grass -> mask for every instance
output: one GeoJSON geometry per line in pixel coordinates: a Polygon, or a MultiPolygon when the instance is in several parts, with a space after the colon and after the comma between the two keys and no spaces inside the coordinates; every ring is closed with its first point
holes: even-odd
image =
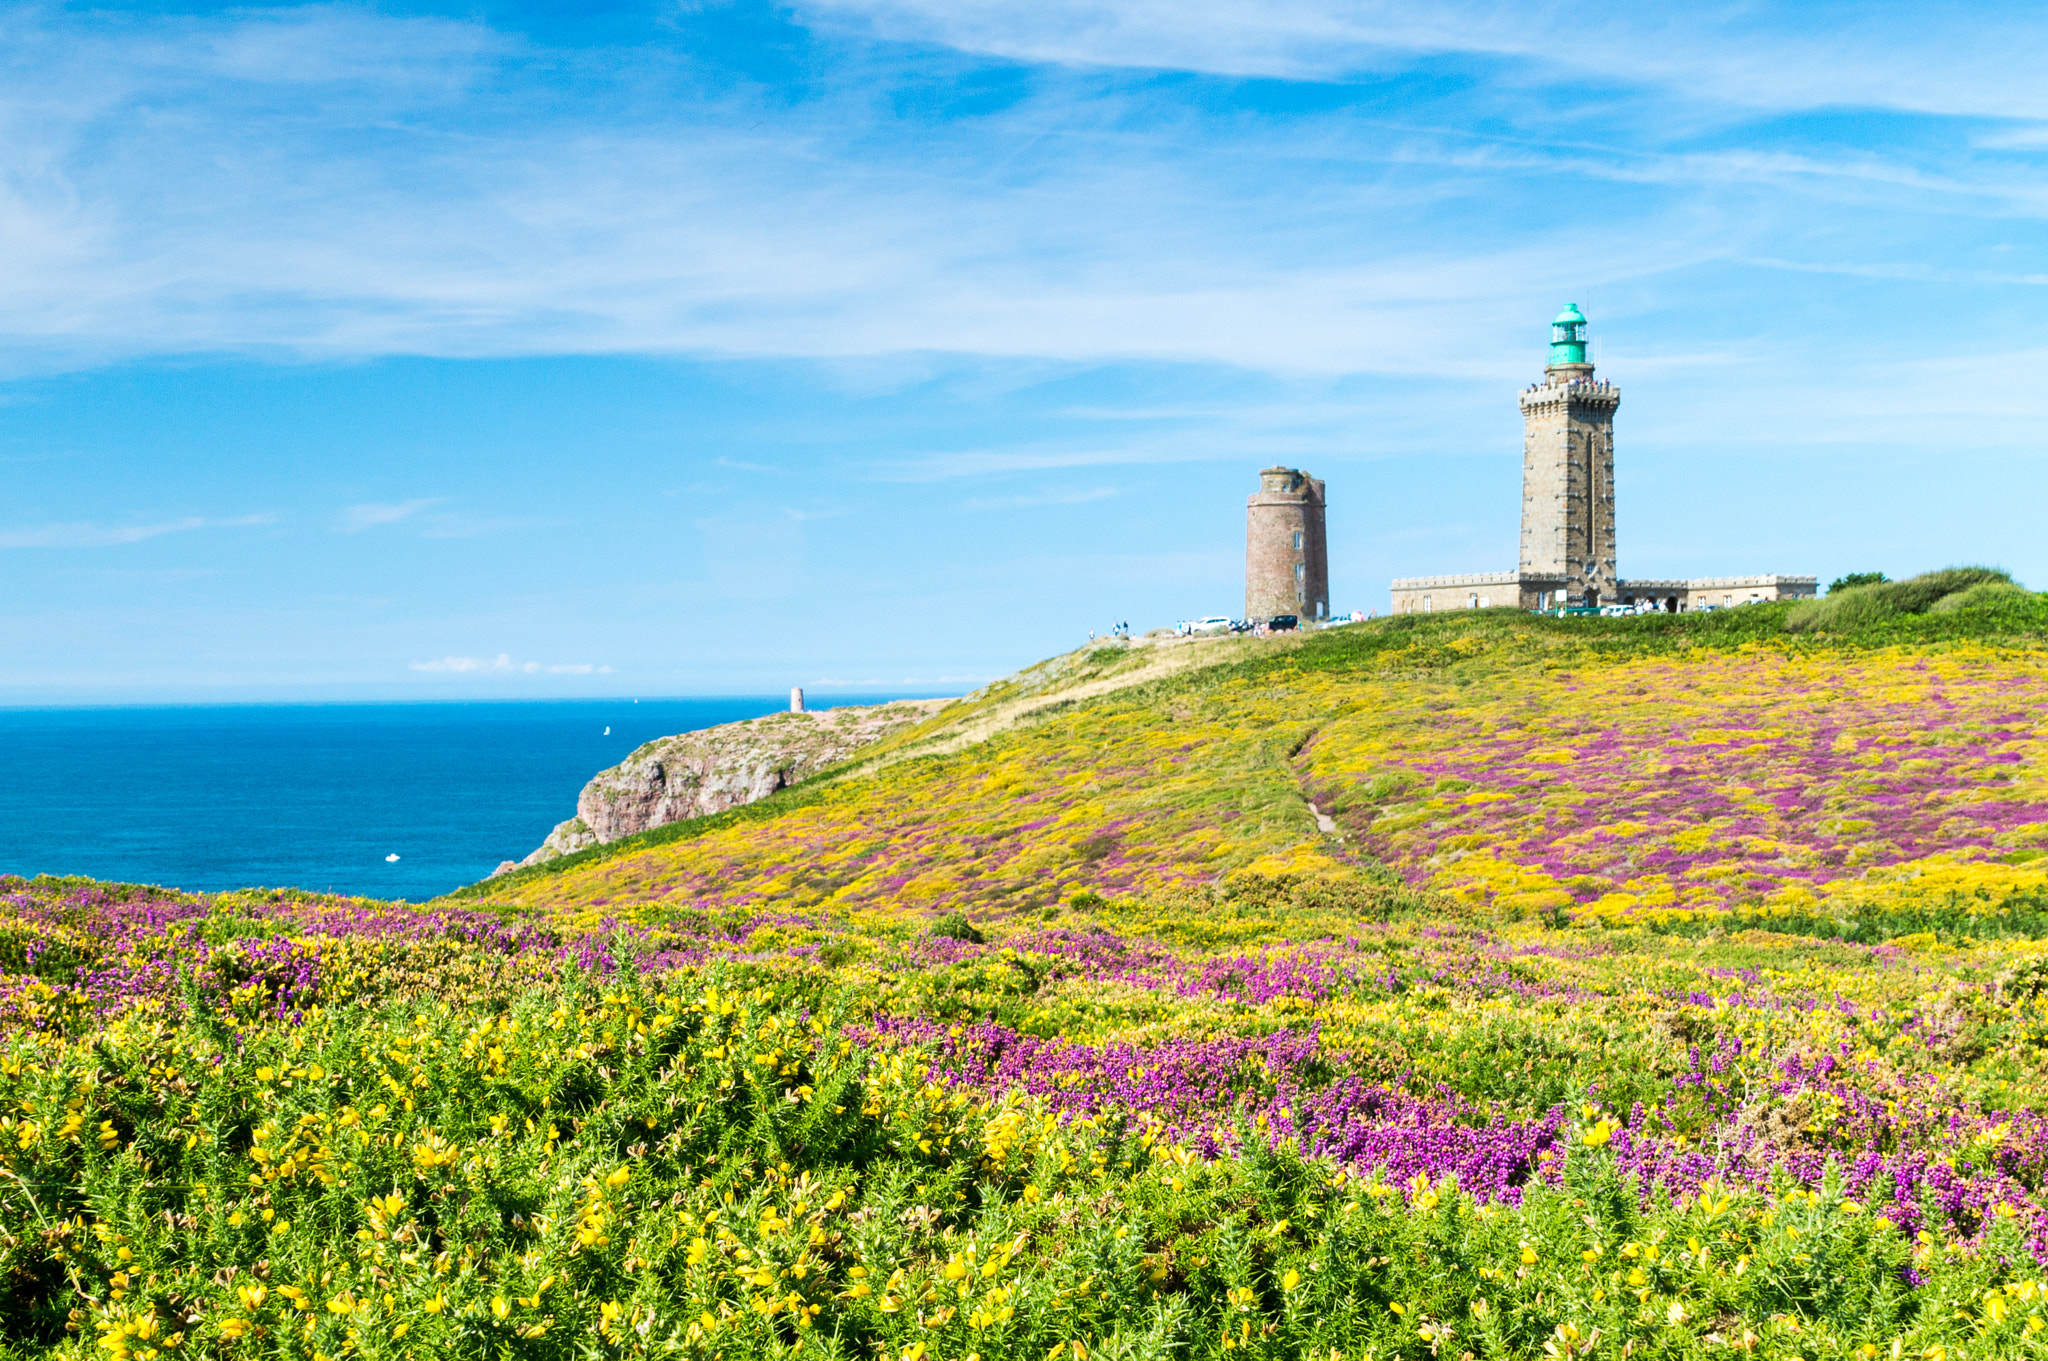
{"type": "Polygon", "coordinates": [[[1865,583],[1830,592],[1826,597],[1796,603],[1787,614],[1784,627],[1790,632],[1825,632],[1850,637],[1889,636],[1915,616],[1957,615],[1963,628],[1980,633],[2003,633],[2036,628],[2043,614],[2043,598],[2019,586],[2001,569],[1982,567],[1955,567],[1927,573],[1903,581],[1865,583]]]}

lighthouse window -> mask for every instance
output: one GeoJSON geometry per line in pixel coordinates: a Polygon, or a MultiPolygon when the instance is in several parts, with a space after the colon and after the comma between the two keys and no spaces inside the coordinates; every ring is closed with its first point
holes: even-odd
{"type": "Polygon", "coordinates": [[[1295,563],[1294,574],[1298,581],[1305,579],[1305,564],[1295,563]]]}
{"type": "Polygon", "coordinates": [[[1302,531],[1295,531],[1293,535],[1293,548],[1298,551],[1304,547],[1304,535],[1302,531]]]}

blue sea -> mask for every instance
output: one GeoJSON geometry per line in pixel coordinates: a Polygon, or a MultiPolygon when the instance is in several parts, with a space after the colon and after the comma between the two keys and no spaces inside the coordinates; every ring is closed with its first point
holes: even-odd
{"type": "MultiPolygon", "coordinates": [[[[80,875],[201,891],[267,885],[422,901],[487,876],[502,860],[523,858],[573,811],[582,784],[652,738],[776,712],[788,703],[780,696],[709,699],[397,704],[253,705],[0,710],[0,873],[80,875]]],[[[833,697],[832,704],[871,703],[896,696],[833,697]]]]}

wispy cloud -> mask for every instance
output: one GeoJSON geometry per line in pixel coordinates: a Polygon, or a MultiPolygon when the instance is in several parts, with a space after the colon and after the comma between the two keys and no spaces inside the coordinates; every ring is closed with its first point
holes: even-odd
{"type": "MultiPolygon", "coordinates": [[[[1853,320],[1800,342],[1749,343],[1790,272],[1978,289],[1991,330],[1917,336],[1928,356],[2022,349],[2036,340],[1999,291],[2043,278],[2048,88],[2031,68],[2041,16],[1930,27],[1881,4],[1827,27],[1792,6],[1694,5],[1669,18],[1639,7],[1297,1],[811,0],[798,15],[818,28],[818,75],[795,99],[734,93],[757,85],[642,80],[675,69],[673,49],[622,45],[599,71],[479,24],[405,20],[334,7],[92,22],[53,8],[1,10],[15,44],[0,51],[1,242],[15,266],[0,282],[0,370],[91,364],[126,355],[234,351],[288,356],[598,354],[787,358],[908,388],[935,376],[1193,368],[1182,394],[1200,394],[1206,372],[1505,384],[1530,377],[1529,328],[1568,297],[1589,304],[1604,344],[1649,317],[1667,344],[1633,356],[1641,374],[1716,350],[1745,360],[1721,366],[1805,413],[1844,408],[1875,382],[1876,330],[1853,320]],[[984,61],[1036,63],[1011,100],[945,117],[903,111],[876,91],[921,88],[933,61],[984,61]],[[1751,112],[1833,105],[1907,110],[1897,121],[1756,119],[1751,112]],[[1309,110],[1222,79],[1244,75],[1325,83],[1309,110]],[[1148,72],[1206,72],[1198,98],[1148,72]]],[[[958,448],[870,467],[896,481],[1430,445],[1429,412],[1410,394],[1305,423],[1274,404],[1232,408],[1162,439],[1085,428],[961,431],[958,448]]],[[[335,528],[447,538],[510,530],[516,522],[422,498],[341,509],[335,528]]],[[[802,475],[804,461],[740,449],[708,462],[744,474],[802,475]]],[[[1112,415],[1120,393],[1073,404],[1085,422],[1152,420],[1151,393],[1112,415]]],[[[137,533],[98,526],[46,526],[18,534],[137,533]]]]}
{"type": "Polygon", "coordinates": [[[507,654],[502,653],[493,658],[449,656],[427,661],[409,662],[409,669],[424,673],[562,675],[614,674],[614,667],[585,663],[563,664],[545,664],[535,661],[515,661],[507,654]]]}
{"type": "Polygon", "coordinates": [[[969,498],[961,503],[963,509],[973,511],[1034,508],[1048,506],[1081,504],[1109,499],[1118,495],[1117,489],[1108,487],[1057,491],[1001,497],[981,497],[969,498]]]}
{"type": "Polygon", "coordinates": [[[112,525],[93,522],[60,522],[0,531],[0,548],[93,548],[132,544],[166,535],[213,528],[239,527],[273,523],[275,516],[261,514],[232,518],[185,517],[177,520],[138,524],[112,525]]]}
{"type": "Polygon", "coordinates": [[[342,532],[352,534],[376,527],[398,523],[444,502],[446,498],[419,498],[397,503],[371,503],[351,505],[341,510],[338,527],[342,532]]]}
{"type": "MultiPolygon", "coordinates": [[[[1073,469],[1176,464],[1224,460],[1271,460],[1356,452],[1356,423],[1374,413],[1360,403],[1305,402],[1278,407],[1269,400],[1245,398],[1233,406],[1192,406],[1186,414],[1154,410],[1152,429],[1114,430],[1114,442],[1040,441],[1004,446],[947,450],[877,461],[871,473],[878,481],[916,483],[994,475],[1052,473],[1073,469]],[[1187,418],[1201,411],[1199,424],[1187,418]]],[[[1116,495],[1115,488],[1051,488],[1027,501],[987,498],[967,501],[964,508],[979,510],[1013,505],[1073,503],[1116,495]]]]}
{"type": "Polygon", "coordinates": [[[2023,151],[2048,149],[2048,122],[1989,130],[1979,133],[1974,140],[1975,145],[1989,149],[2023,151]]]}
{"type": "Polygon", "coordinates": [[[1577,0],[1501,5],[1488,0],[806,0],[799,10],[814,20],[852,24],[880,36],[1029,61],[1196,71],[1326,82],[1386,74],[1420,58],[1459,54],[1508,59],[1633,85],[1670,85],[1698,97],[1769,109],[1808,109],[1838,105],[2008,117],[2048,117],[2048,89],[2040,82],[2038,55],[2048,43],[2048,24],[2038,9],[2017,7],[2004,14],[1973,12],[1967,22],[1929,23],[1925,11],[1907,4],[1869,4],[1851,11],[1793,4],[1696,3],[1647,9],[1615,0],[1577,0]]]}
{"type": "Polygon", "coordinates": [[[514,517],[492,517],[484,518],[455,514],[435,514],[422,523],[420,531],[423,538],[436,539],[472,538],[501,533],[524,527],[531,522],[514,517]]]}
{"type": "Polygon", "coordinates": [[[529,522],[516,518],[500,517],[479,517],[441,508],[447,505],[449,497],[414,499],[397,503],[361,504],[345,507],[338,517],[336,527],[341,533],[354,534],[370,529],[407,522],[420,537],[430,539],[474,538],[520,528],[529,522]]]}
{"type": "Polygon", "coordinates": [[[1187,362],[1281,372],[1499,374],[1509,322],[1592,287],[1663,278],[1726,258],[1809,221],[1811,199],[1886,216],[1923,201],[1946,213],[2048,215],[2048,192],[2025,157],[1894,139],[1866,148],[1698,147],[1699,130],[1731,126],[1713,99],[1801,109],[1841,102],[2048,118],[2048,88],[2033,67],[2048,20],[1929,26],[1877,9],[1830,29],[1788,7],[1695,7],[1667,20],[1639,7],[1210,0],[1091,4],[1075,0],[817,0],[802,13],[836,33],[803,100],[752,100],[723,85],[643,81],[675,53],[622,46],[601,75],[483,26],[326,7],[103,23],[49,9],[6,10],[13,56],[0,55],[1,241],[16,266],[0,284],[0,366],[61,367],[138,354],[232,351],[310,355],[687,354],[797,357],[854,366],[883,357],[992,356],[1015,362],[1187,362]],[[1469,104],[1389,117],[1374,109],[1213,117],[1105,68],[1169,68],[1328,82],[1396,71],[1471,54],[1469,104]],[[874,91],[911,78],[922,56],[848,40],[850,30],[1048,64],[1024,95],[1001,110],[924,124],[885,112],[874,91]],[[1607,80],[1663,83],[1654,119],[1631,94],[1589,90],[1562,62],[1592,62],[1607,80]],[[1623,197],[1599,185],[1659,185],[1662,193],[1623,197]]]}

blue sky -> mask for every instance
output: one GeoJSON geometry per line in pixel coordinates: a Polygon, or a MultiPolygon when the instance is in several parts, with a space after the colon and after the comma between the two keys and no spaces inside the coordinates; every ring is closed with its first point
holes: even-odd
{"type": "Polygon", "coordinates": [[[2044,587],[2048,336],[2048,19],[2037,6],[1327,3],[1322,0],[816,0],[800,4],[0,8],[0,703],[741,693],[786,687],[959,691],[1127,619],[1143,627],[1241,607],[1242,503],[1266,463],[1303,465],[1329,481],[1333,606],[1385,610],[1388,577],[1512,566],[1519,488],[1518,388],[1539,375],[1548,318],[1570,300],[1589,314],[1602,373],[1624,387],[1617,428],[1621,569],[1632,576],[1890,570],[1990,560],[2044,587]]]}

